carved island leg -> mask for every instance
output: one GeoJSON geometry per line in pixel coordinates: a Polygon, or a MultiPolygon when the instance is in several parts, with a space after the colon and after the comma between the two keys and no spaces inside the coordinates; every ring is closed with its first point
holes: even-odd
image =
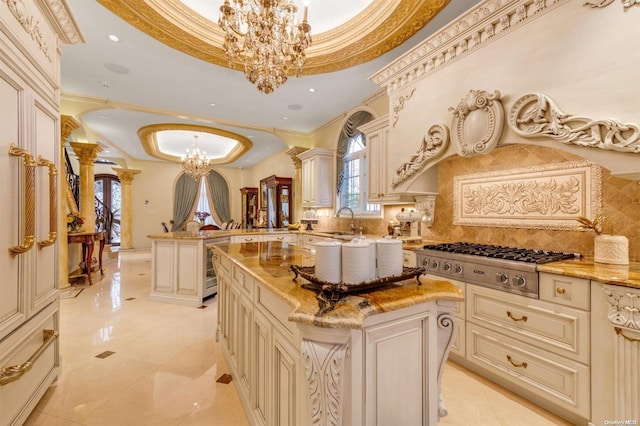
{"type": "Polygon", "coordinates": [[[445,417],[448,413],[443,397],[441,384],[445,365],[448,358],[449,352],[454,342],[455,336],[455,331],[457,327],[456,319],[451,311],[454,302],[438,302],[439,311],[437,320],[438,330],[438,363],[439,367],[437,380],[439,395],[438,417],[445,417]]]}

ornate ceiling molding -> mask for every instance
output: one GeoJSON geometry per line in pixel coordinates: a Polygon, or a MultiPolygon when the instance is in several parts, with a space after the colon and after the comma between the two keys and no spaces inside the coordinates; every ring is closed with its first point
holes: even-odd
{"type": "MultiPolygon", "coordinates": [[[[376,0],[359,15],[336,29],[312,36],[313,42],[307,53],[307,60],[303,69],[303,74],[308,75],[332,72],[355,66],[378,57],[403,43],[423,27],[451,1],[449,0],[376,0]]],[[[228,58],[222,49],[223,34],[216,24],[188,10],[176,0],[97,0],[105,7],[125,21],[159,41],[184,53],[220,66],[229,67],[228,58]]],[[[232,69],[242,69],[241,63],[237,62],[232,65],[232,69]]]]}
{"type": "Polygon", "coordinates": [[[147,154],[153,157],[174,162],[182,162],[180,157],[164,153],[159,149],[156,137],[157,132],[176,130],[208,133],[217,135],[232,139],[238,142],[228,155],[222,158],[210,159],[210,164],[225,164],[230,163],[238,159],[252,147],[252,142],[247,138],[241,135],[235,133],[212,127],[179,123],[164,123],[145,126],[138,130],[138,136],[142,146],[147,154]]]}
{"type": "Polygon", "coordinates": [[[568,114],[562,111],[549,96],[539,93],[530,93],[522,96],[515,101],[510,110],[508,120],[510,127],[519,135],[526,138],[550,138],[562,143],[614,151],[640,154],[640,125],[629,123],[623,123],[614,119],[600,119],[596,120],[568,114]]]}
{"type": "MultiPolygon", "coordinates": [[[[616,0],[586,0],[583,6],[588,6],[594,8],[602,8],[611,4],[616,0]]],[[[620,0],[625,10],[633,6],[640,6],[640,0],[620,0]]]]}

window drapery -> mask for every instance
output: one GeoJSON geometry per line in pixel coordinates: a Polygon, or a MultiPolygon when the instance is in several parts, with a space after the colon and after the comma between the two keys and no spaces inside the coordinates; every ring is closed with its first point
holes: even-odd
{"type": "Polygon", "coordinates": [[[186,221],[190,220],[193,214],[193,209],[197,198],[199,186],[199,181],[195,180],[186,174],[182,174],[177,180],[174,193],[174,206],[172,232],[176,231],[182,228],[186,221]]]}
{"type": "Polygon", "coordinates": [[[230,212],[229,189],[225,180],[220,174],[213,170],[212,170],[206,178],[211,210],[217,223],[228,223],[231,219],[230,212]]]}
{"type": "MultiPolygon", "coordinates": [[[[357,111],[347,119],[340,134],[337,146],[336,175],[336,185],[337,193],[340,194],[344,178],[344,158],[347,152],[349,143],[349,139],[359,134],[358,127],[374,119],[373,115],[366,111],[357,111]]],[[[366,141],[363,137],[364,144],[366,145],[366,141]]]]}

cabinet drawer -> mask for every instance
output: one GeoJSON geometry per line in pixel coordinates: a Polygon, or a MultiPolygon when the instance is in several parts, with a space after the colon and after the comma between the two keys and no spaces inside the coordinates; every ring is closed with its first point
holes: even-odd
{"type": "Polygon", "coordinates": [[[52,330],[57,333],[58,328],[57,309],[57,303],[52,303],[40,313],[22,326],[12,335],[0,342],[0,371],[4,368],[22,365],[39,350],[44,350],[29,369],[17,380],[0,386],[0,424],[4,425],[13,424],[22,424],[26,419],[48,387],[53,381],[57,375],[59,366],[58,358],[59,344],[58,337],[49,335],[45,330],[52,330]]]}
{"type": "Polygon", "coordinates": [[[410,250],[403,250],[403,266],[406,267],[416,267],[417,265],[417,257],[415,252],[410,250]]]}
{"type": "Polygon", "coordinates": [[[250,297],[251,297],[253,293],[254,283],[253,279],[239,266],[234,266],[233,271],[233,277],[234,285],[236,285],[241,289],[243,293],[250,297]]]}
{"type": "Polygon", "coordinates": [[[231,237],[231,242],[234,243],[253,243],[262,241],[262,236],[260,235],[237,235],[231,237]]]}
{"type": "Polygon", "coordinates": [[[467,283],[466,290],[466,320],[474,323],[517,338],[557,354],[568,357],[586,364],[589,362],[590,321],[590,314],[584,311],[473,285],[467,283]]]}
{"type": "MultiPolygon", "coordinates": [[[[467,323],[467,360],[499,376],[518,387],[527,390],[535,398],[541,398],[572,412],[584,418],[590,418],[590,368],[578,362],[570,360],[476,325],[467,323]]],[[[530,395],[521,395],[530,398],[530,395]]]]}
{"type": "Polygon", "coordinates": [[[322,242],[331,241],[335,241],[335,240],[331,238],[321,237],[313,235],[302,235],[302,244],[304,245],[315,246],[317,243],[322,242]]]}
{"type": "Polygon", "coordinates": [[[586,279],[546,273],[539,273],[539,284],[540,300],[543,300],[585,310],[590,310],[590,281],[586,279]]]}
{"type": "Polygon", "coordinates": [[[297,236],[293,234],[276,234],[274,235],[263,235],[262,237],[262,241],[277,241],[294,243],[297,239],[297,236]]]}

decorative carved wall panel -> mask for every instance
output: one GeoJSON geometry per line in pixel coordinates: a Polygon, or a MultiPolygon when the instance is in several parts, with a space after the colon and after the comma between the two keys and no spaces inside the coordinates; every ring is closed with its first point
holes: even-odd
{"type": "Polygon", "coordinates": [[[502,133],[502,129],[504,125],[504,110],[500,98],[500,92],[496,90],[491,95],[488,91],[470,90],[457,106],[449,108],[454,117],[451,124],[452,132],[452,139],[457,152],[460,156],[467,157],[479,154],[485,154],[489,152],[497,145],[502,133]]]}
{"type": "Polygon", "coordinates": [[[508,122],[511,128],[519,135],[526,138],[549,138],[563,143],[623,152],[640,153],[640,128],[637,124],[623,123],[614,119],[606,119],[594,120],[584,117],[574,116],[563,112],[550,97],[540,93],[530,93],[522,96],[515,101],[509,112],[508,122]]]}
{"type": "Polygon", "coordinates": [[[429,128],[419,148],[414,155],[411,156],[409,160],[396,169],[395,176],[392,180],[391,186],[394,188],[418,172],[427,162],[436,158],[446,151],[449,144],[449,130],[447,126],[443,124],[435,124],[429,128]]]}
{"type": "Polygon", "coordinates": [[[576,218],[580,216],[593,217],[602,210],[601,168],[587,161],[574,161],[533,167],[467,175],[454,177],[454,213],[453,224],[458,225],[466,225],[539,229],[576,229],[577,223],[576,218]]]}

